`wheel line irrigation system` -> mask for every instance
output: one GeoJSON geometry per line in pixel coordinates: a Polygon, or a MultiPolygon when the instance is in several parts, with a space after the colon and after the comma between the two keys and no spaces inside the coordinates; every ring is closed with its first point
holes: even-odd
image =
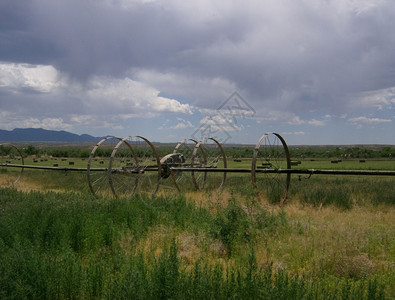
{"type": "Polygon", "coordinates": [[[225,185],[227,173],[251,173],[251,183],[258,193],[263,190],[275,197],[281,203],[285,201],[291,180],[291,174],[304,174],[310,176],[314,174],[329,175],[389,176],[395,176],[395,171],[375,170],[340,170],[308,169],[293,169],[287,144],[281,135],[277,133],[265,133],[255,145],[250,168],[228,168],[227,160],[223,146],[214,138],[210,137],[199,141],[192,139],[184,139],[177,144],[172,153],[160,158],[154,145],[147,139],[141,136],[130,136],[123,138],[111,136],[104,138],[95,145],[90,154],[86,168],[29,165],[25,165],[22,153],[15,145],[8,143],[0,144],[0,146],[11,148],[15,156],[22,162],[18,164],[11,163],[10,158],[4,162],[0,162],[0,167],[9,168],[20,168],[20,172],[13,183],[17,183],[20,179],[24,169],[35,169],[59,171],[76,171],[85,172],[90,191],[95,195],[99,195],[106,191],[114,197],[129,196],[143,191],[143,184],[146,192],[153,194],[157,193],[160,186],[170,186],[177,191],[183,191],[188,186],[187,181],[197,190],[203,189],[209,185],[213,174],[220,172],[221,176],[216,175],[216,189],[222,189],[225,185]],[[97,167],[98,163],[104,166],[97,167]]]}

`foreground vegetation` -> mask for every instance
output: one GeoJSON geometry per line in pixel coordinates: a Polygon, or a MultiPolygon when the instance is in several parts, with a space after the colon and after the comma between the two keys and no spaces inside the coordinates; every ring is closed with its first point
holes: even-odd
{"type": "Polygon", "coordinates": [[[0,193],[0,297],[12,299],[29,298],[116,298],[167,299],[171,298],[220,299],[236,298],[265,299],[383,299],[394,297],[393,284],[395,277],[393,266],[394,256],[394,236],[393,219],[393,206],[377,207],[363,207],[345,211],[329,207],[319,210],[294,203],[283,208],[251,202],[248,195],[223,194],[215,196],[217,201],[213,201],[214,194],[190,193],[186,195],[117,199],[93,198],[87,193],[21,192],[11,188],[1,188],[0,193]]]}

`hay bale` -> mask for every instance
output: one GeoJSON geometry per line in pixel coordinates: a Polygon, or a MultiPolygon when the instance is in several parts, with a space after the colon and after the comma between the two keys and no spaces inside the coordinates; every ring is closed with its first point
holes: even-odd
{"type": "Polygon", "coordinates": [[[302,163],[300,162],[302,161],[291,161],[291,166],[296,166],[302,163]]]}

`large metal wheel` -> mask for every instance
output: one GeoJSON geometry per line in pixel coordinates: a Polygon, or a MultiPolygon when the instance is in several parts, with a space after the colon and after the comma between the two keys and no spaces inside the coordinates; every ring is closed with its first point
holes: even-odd
{"type": "Polygon", "coordinates": [[[6,144],[0,144],[1,151],[0,156],[0,166],[2,165],[6,166],[8,164],[16,164],[21,165],[20,170],[19,172],[12,172],[11,176],[8,172],[6,182],[8,184],[15,185],[20,179],[22,175],[24,170],[23,166],[24,164],[24,160],[22,152],[15,145],[8,143],[4,143],[6,144]]]}
{"type": "MultiPolygon", "coordinates": [[[[194,149],[198,142],[193,139],[184,139],[178,143],[173,151],[173,154],[179,154],[183,157],[182,162],[177,162],[172,165],[175,167],[191,167],[192,163],[192,156],[194,149]]],[[[177,191],[184,191],[189,190],[194,186],[190,172],[172,171],[171,174],[171,178],[173,182],[174,186],[177,191]]],[[[166,187],[167,186],[164,182],[162,185],[166,187]]]]}
{"type": "Polygon", "coordinates": [[[137,193],[141,194],[143,193],[149,195],[155,195],[158,191],[161,178],[161,168],[160,159],[157,151],[153,144],[147,139],[141,136],[136,136],[132,145],[136,152],[139,159],[139,166],[143,171],[138,179],[137,193]]]}
{"type": "Polygon", "coordinates": [[[109,184],[112,192],[115,197],[129,197],[133,195],[136,190],[138,182],[139,169],[138,160],[137,156],[129,142],[130,138],[129,136],[120,140],[113,149],[110,158],[109,162],[108,175],[109,184]]]}
{"type": "Polygon", "coordinates": [[[198,190],[207,189],[222,189],[225,183],[226,177],[226,172],[216,173],[213,169],[220,168],[227,168],[227,163],[226,156],[224,150],[221,145],[216,139],[212,138],[207,138],[196,144],[193,152],[191,160],[191,166],[196,169],[203,168],[208,170],[206,171],[192,171],[192,179],[196,189],[198,190]],[[210,171],[211,168],[213,171],[210,171]]]}
{"type": "Polygon", "coordinates": [[[118,137],[111,136],[104,138],[95,145],[91,152],[88,160],[87,169],[87,178],[89,187],[93,195],[97,196],[112,197],[113,195],[109,180],[109,165],[112,152],[114,148],[122,139],[118,137]]]}
{"type": "Polygon", "coordinates": [[[159,161],[159,157],[155,148],[152,143],[145,138],[140,136],[133,137],[129,136],[121,140],[115,147],[111,155],[109,170],[109,182],[114,196],[119,197],[130,197],[135,193],[151,195],[155,194],[158,190],[160,179],[161,169],[159,161]]]}
{"type": "Polygon", "coordinates": [[[282,204],[286,199],[290,181],[291,173],[280,173],[279,170],[284,169],[290,169],[291,167],[289,151],[285,141],[278,133],[265,133],[260,139],[256,145],[254,150],[251,170],[253,186],[256,188],[258,193],[272,203],[278,203],[282,204]]]}

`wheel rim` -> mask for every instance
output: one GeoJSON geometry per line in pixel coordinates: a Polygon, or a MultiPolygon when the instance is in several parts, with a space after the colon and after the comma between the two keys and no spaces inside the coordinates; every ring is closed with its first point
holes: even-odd
{"type": "MultiPolygon", "coordinates": [[[[193,139],[184,139],[178,143],[173,152],[174,153],[179,153],[183,155],[185,159],[185,163],[179,166],[181,167],[190,167],[192,164],[192,158],[194,149],[198,142],[193,139]]],[[[173,183],[177,191],[186,191],[190,187],[194,186],[194,184],[191,176],[188,174],[186,174],[190,172],[175,171],[171,171],[171,176],[173,183]]]]}
{"type": "Polygon", "coordinates": [[[287,196],[290,180],[291,173],[285,173],[275,172],[276,170],[287,169],[291,169],[289,151],[284,139],[278,133],[266,133],[261,138],[256,145],[254,150],[251,170],[253,187],[257,189],[257,192],[264,195],[269,202],[277,203],[275,202],[283,203],[287,196]],[[263,172],[266,170],[274,171],[272,172],[263,172]]]}
{"type": "Polygon", "coordinates": [[[94,196],[98,196],[100,195],[108,197],[109,196],[113,196],[109,180],[109,167],[111,155],[112,152],[117,143],[122,139],[118,137],[112,136],[104,138],[97,143],[92,150],[89,157],[87,167],[87,179],[90,190],[94,196]]]}
{"type": "MultiPolygon", "coordinates": [[[[200,166],[206,168],[227,168],[227,162],[225,153],[223,148],[217,140],[213,138],[207,138],[196,144],[192,157],[192,165],[197,168],[200,166]]],[[[222,189],[224,186],[226,178],[226,172],[219,174],[215,172],[196,172],[192,171],[192,178],[196,189],[201,190],[205,188],[208,189],[222,189]]]]}

